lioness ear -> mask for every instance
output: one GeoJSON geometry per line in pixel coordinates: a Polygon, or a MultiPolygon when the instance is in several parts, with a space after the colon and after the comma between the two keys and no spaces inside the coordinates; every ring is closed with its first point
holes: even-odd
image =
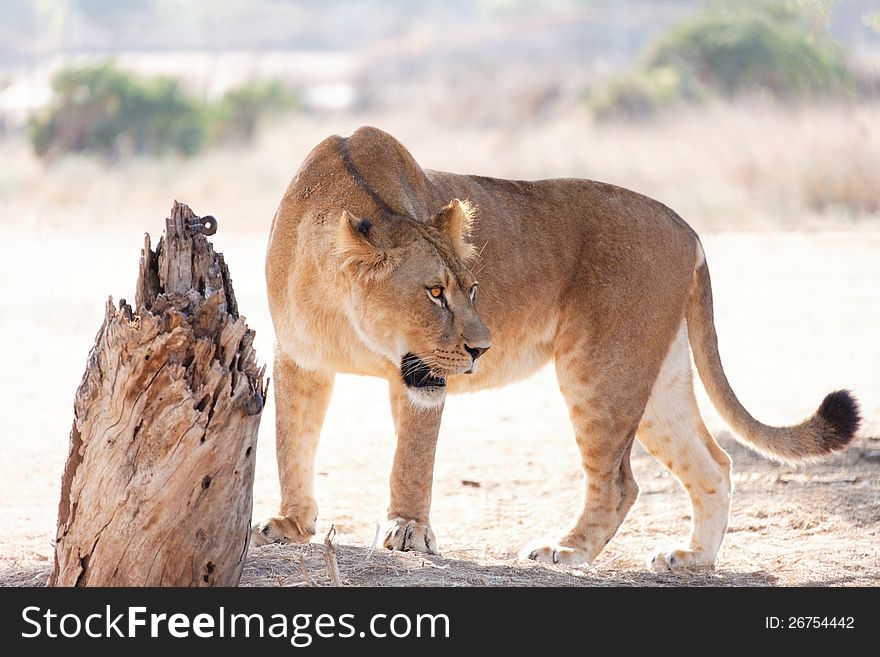
{"type": "Polygon", "coordinates": [[[375,244],[375,228],[373,222],[366,218],[359,218],[343,209],[336,232],[335,239],[336,250],[341,259],[343,268],[354,268],[357,274],[374,277],[380,276],[390,271],[394,263],[389,253],[375,244]]]}
{"type": "Polygon", "coordinates": [[[475,214],[475,208],[470,202],[454,199],[437,213],[432,219],[434,226],[445,233],[450,239],[459,257],[466,261],[470,260],[475,254],[475,247],[468,241],[470,236],[475,214]]]}

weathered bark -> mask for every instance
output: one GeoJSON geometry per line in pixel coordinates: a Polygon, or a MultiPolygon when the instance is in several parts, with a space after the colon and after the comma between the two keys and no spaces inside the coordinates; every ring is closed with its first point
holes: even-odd
{"type": "Polygon", "coordinates": [[[141,259],[134,310],[122,300],[117,308],[110,299],[75,400],[69,454],[62,478],[54,566],[49,586],[237,586],[249,543],[256,440],[266,390],[252,345],[254,334],[238,314],[230,276],[221,254],[215,253],[203,233],[212,233],[217,224],[210,217],[200,221],[186,205],[175,203],[164,235],[153,252],[146,234],[141,259]]]}

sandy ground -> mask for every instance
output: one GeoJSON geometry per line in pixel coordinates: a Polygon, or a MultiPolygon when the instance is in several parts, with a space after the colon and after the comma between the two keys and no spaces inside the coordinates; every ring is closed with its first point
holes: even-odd
{"type": "MultiPolygon", "coordinates": [[[[735,489],[730,527],[716,572],[658,576],[644,572],[643,557],[655,548],[686,540],[690,510],[685,494],[665,469],[639,448],[634,453],[634,469],[642,494],[620,531],[592,567],[573,569],[546,567],[514,559],[523,544],[563,527],[578,509],[582,488],[576,449],[566,411],[550,369],[504,389],[452,398],[447,403],[437,457],[432,523],[444,554],[440,557],[370,551],[385,502],[393,439],[385,385],[377,380],[340,376],[328,415],[318,459],[319,533],[336,525],[342,579],[353,584],[518,585],[712,584],[717,585],[880,585],[880,307],[880,235],[862,228],[857,231],[807,234],[739,233],[706,236],[704,241],[713,278],[722,355],[732,384],[747,407],[763,421],[788,424],[811,413],[827,391],[846,386],[860,396],[867,424],[853,447],[817,465],[796,468],[770,463],[737,446],[699,389],[707,425],[734,457],[735,489]]],[[[39,584],[51,559],[61,467],[66,456],[72,399],[102,315],[105,295],[132,296],[141,237],[138,230],[119,229],[72,237],[61,234],[28,233],[0,224],[4,256],[0,261],[0,329],[5,347],[0,407],[4,428],[0,468],[0,583],[39,584]]],[[[261,278],[265,233],[224,232],[222,223],[214,244],[228,257],[240,306],[257,332],[257,354],[270,361],[272,334],[261,278]]],[[[301,554],[311,583],[326,582],[320,545],[267,547],[252,549],[243,582],[249,585],[302,584],[301,554]]],[[[274,443],[274,404],[270,396],[261,428],[253,514],[258,518],[274,513],[278,499],[274,443]]]]}

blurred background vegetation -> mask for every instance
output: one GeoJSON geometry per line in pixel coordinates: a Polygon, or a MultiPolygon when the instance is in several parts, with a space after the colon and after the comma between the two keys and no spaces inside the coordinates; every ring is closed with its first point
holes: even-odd
{"type": "Polygon", "coordinates": [[[261,119],[296,109],[296,94],[277,81],[258,81],[228,89],[218,101],[212,102],[185,92],[178,79],[169,76],[145,77],[122,70],[111,64],[99,64],[80,68],[64,69],[52,80],[52,99],[47,107],[32,114],[29,121],[29,135],[37,156],[48,157],[68,152],[90,152],[113,158],[129,155],[176,153],[191,155],[210,145],[227,141],[251,142],[261,119]]]}
{"type": "Polygon", "coordinates": [[[243,196],[262,214],[254,229],[268,222],[286,181],[310,148],[325,136],[371,122],[401,137],[425,166],[520,178],[579,176],[608,180],[659,197],[700,228],[849,224],[878,218],[880,202],[875,173],[880,163],[880,10],[872,0],[422,0],[326,0],[320,3],[297,0],[0,0],[0,223],[24,216],[33,227],[89,220],[95,198],[136,199],[147,216],[174,193],[196,204],[195,194],[215,211],[244,212],[243,196]]]}
{"type": "MultiPolygon", "coordinates": [[[[694,17],[672,28],[648,47],[643,57],[644,63],[632,73],[613,79],[604,86],[590,91],[593,110],[600,116],[616,115],[645,116],[671,104],[686,102],[704,102],[711,99],[758,92],[768,93],[778,99],[793,101],[815,100],[822,97],[845,96],[853,91],[854,74],[843,47],[834,41],[823,17],[815,12],[823,5],[769,0],[748,0],[711,4],[694,17]]],[[[859,88],[868,93],[876,93],[875,81],[864,75],[865,83],[859,88]]]]}

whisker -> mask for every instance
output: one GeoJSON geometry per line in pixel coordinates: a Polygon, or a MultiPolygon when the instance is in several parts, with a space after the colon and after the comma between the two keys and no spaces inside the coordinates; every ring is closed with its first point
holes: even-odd
{"type": "Polygon", "coordinates": [[[423,375],[423,380],[430,376],[441,378],[445,378],[446,372],[442,364],[437,362],[436,356],[431,352],[423,352],[420,354],[412,354],[419,360],[408,364],[401,368],[401,374],[405,377],[419,373],[422,367],[426,367],[428,371],[423,375]]]}
{"type": "Polygon", "coordinates": [[[481,271],[484,266],[485,268],[485,263],[482,262],[481,259],[482,254],[488,244],[488,239],[479,249],[474,256],[472,265],[469,271],[474,275],[476,275],[474,271],[473,267],[478,264],[482,264],[482,267],[477,271],[481,271]]]}

